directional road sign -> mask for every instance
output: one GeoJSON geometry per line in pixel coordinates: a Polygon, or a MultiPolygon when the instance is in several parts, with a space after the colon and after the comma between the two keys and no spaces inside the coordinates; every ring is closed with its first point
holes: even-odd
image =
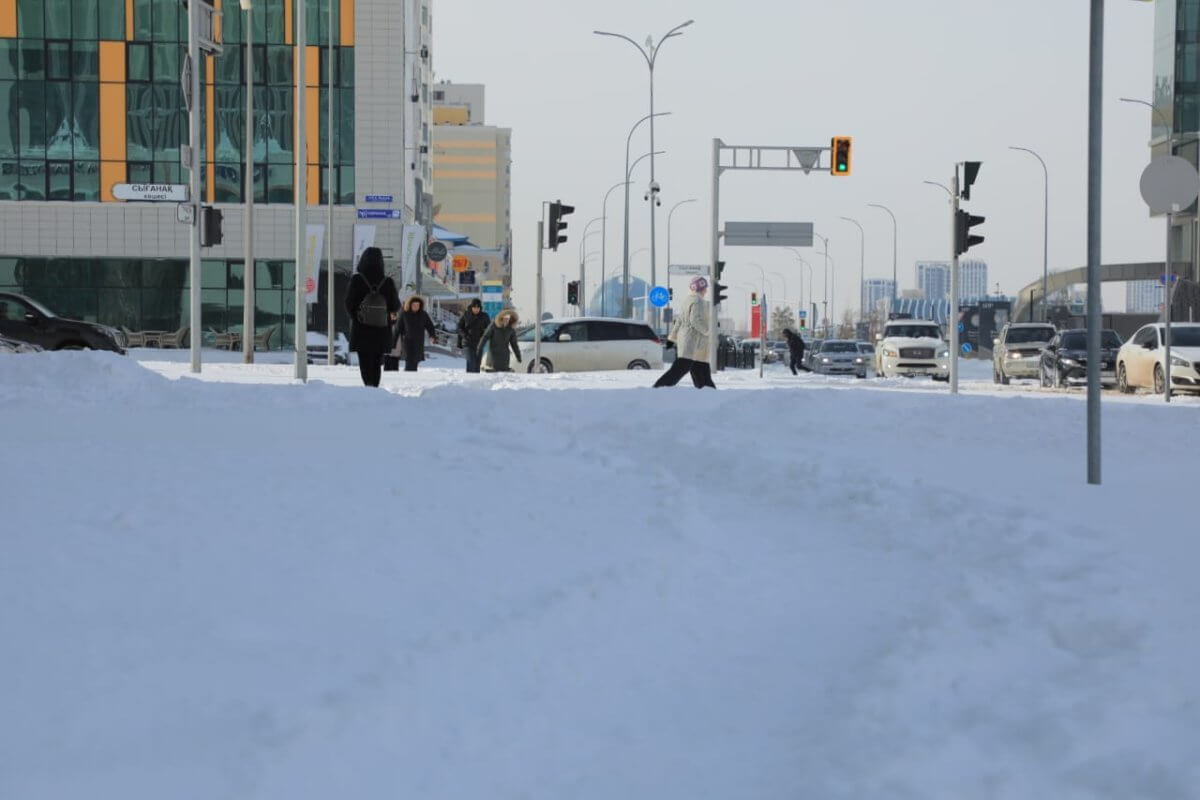
{"type": "Polygon", "coordinates": [[[671,264],[668,269],[669,275],[690,275],[694,276],[707,275],[711,269],[709,265],[705,264],[671,264]]]}
{"type": "Polygon", "coordinates": [[[657,308],[661,308],[668,305],[670,298],[668,289],[661,286],[656,286],[649,292],[649,300],[652,305],[657,308]]]}
{"type": "Polygon", "coordinates": [[[141,184],[119,183],[113,185],[112,190],[114,197],[120,200],[131,201],[176,202],[187,202],[190,188],[185,184],[141,184]]]}
{"type": "Polygon", "coordinates": [[[401,213],[399,209],[364,209],[361,208],[357,210],[357,219],[401,219],[401,213]]]}
{"type": "Polygon", "coordinates": [[[395,201],[393,195],[373,194],[367,194],[365,200],[367,203],[391,203],[395,201]]]}
{"type": "Polygon", "coordinates": [[[813,243],[813,222],[734,222],[725,223],[724,234],[724,241],[727,246],[784,246],[811,247],[813,243]]]}

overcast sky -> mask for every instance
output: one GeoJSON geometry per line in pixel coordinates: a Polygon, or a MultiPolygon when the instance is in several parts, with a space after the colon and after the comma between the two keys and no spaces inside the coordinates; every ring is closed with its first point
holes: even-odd
{"type": "MultiPolygon", "coordinates": [[[[1011,294],[1042,273],[1042,171],[1034,157],[1006,149],[1010,144],[1031,147],[1044,156],[1050,171],[1050,270],[1083,265],[1085,253],[1088,4],[1082,0],[745,0],[741,2],[622,0],[586,4],[569,0],[437,0],[433,5],[434,65],[438,79],[486,84],[488,123],[513,128],[514,298],[528,317],[534,308],[535,228],[543,200],[558,199],[576,206],[565,247],[545,254],[546,306],[558,314],[561,274],[578,275],[579,236],[586,221],[599,216],[604,192],[623,177],[626,135],[649,109],[646,63],[626,41],[592,35],[594,29],[619,31],[640,42],[692,17],[695,23],[662,47],[655,73],[656,110],[673,112],[656,123],[657,175],[664,197],[657,228],[660,284],[667,261],[666,211],[680,199],[699,198],[675,212],[671,260],[696,263],[709,261],[711,138],[731,144],[826,146],[835,133],[854,136],[853,176],[842,180],[825,174],[726,173],[722,181],[721,220],[812,221],[831,241],[838,311],[858,304],[859,232],[842,215],[859,218],[866,230],[866,278],[892,276],[892,230],[888,215],[865,204],[889,205],[898,217],[900,288],[914,288],[916,260],[949,258],[949,214],[945,193],[921,180],[950,181],[956,160],[983,161],[970,209],[985,216],[985,243],[969,253],[989,262],[989,289],[1011,294]]],[[[1149,99],[1152,83],[1153,6],[1128,0],[1108,0],[1105,48],[1103,260],[1109,262],[1162,259],[1164,223],[1149,219],[1138,191],[1138,178],[1148,158],[1149,110],[1117,101],[1122,95],[1149,99]]],[[[797,302],[800,268],[791,253],[768,248],[725,249],[729,283],[760,282],[750,260],[787,276],[789,302],[797,302]]],[[[648,160],[639,165],[631,198],[631,251],[649,246],[648,160]]],[[[608,267],[620,270],[622,195],[617,190],[608,207],[608,267]]],[[[634,157],[649,150],[648,126],[643,125],[632,143],[634,157]]],[[[1106,306],[1123,311],[1123,292],[1113,286],[1105,292],[1106,306]]],[[[650,277],[648,252],[633,258],[633,272],[650,277]]],[[[589,261],[589,284],[597,277],[599,258],[589,261]]],[[[598,234],[588,239],[588,252],[601,247],[598,234]]],[[[820,269],[819,246],[808,260],[820,269]]]]}

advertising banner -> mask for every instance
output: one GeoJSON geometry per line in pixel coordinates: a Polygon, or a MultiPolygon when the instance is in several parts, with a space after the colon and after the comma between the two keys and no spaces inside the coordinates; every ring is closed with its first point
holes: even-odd
{"type": "Polygon", "coordinates": [[[306,224],[306,233],[305,246],[306,250],[305,263],[305,273],[304,277],[307,303],[312,304],[316,302],[318,294],[320,264],[322,259],[325,230],[325,224],[306,224]]]}

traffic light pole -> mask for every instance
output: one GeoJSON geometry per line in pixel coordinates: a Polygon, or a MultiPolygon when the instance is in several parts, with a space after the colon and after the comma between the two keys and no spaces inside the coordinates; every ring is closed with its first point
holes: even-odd
{"type": "Polygon", "coordinates": [[[190,100],[188,104],[189,116],[188,160],[189,172],[189,201],[192,211],[192,223],[189,235],[189,312],[191,372],[201,373],[201,345],[202,341],[200,236],[202,221],[202,206],[200,172],[200,74],[205,64],[199,42],[199,28],[201,16],[200,2],[194,2],[189,5],[189,33],[187,61],[190,65],[189,84],[190,100]]]}
{"type": "MultiPolygon", "coordinates": [[[[712,144],[712,160],[711,245],[710,276],[709,283],[712,288],[712,297],[716,300],[718,273],[720,222],[719,224],[720,161],[721,139],[714,138],[712,144]]],[[[715,302],[710,305],[709,324],[708,359],[711,371],[715,373],[718,369],[717,358],[717,306],[715,302]]]]}
{"type": "MultiPolygon", "coordinates": [[[[540,336],[543,297],[542,280],[544,237],[544,222],[539,219],[537,226],[536,292],[534,330],[534,360],[530,368],[536,372],[541,372],[541,334],[540,336]]],[[[554,235],[558,236],[557,231],[553,231],[554,235]]]]}
{"type": "Polygon", "coordinates": [[[958,165],[956,163],[955,172],[951,186],[952,201],[951,232],[952,253],[950,299],[950,310],[948,316],[948,323],[950,330],[949,365],[949,375],[950,391],[952,395],[958,393],[958,356],[959,344],[958,321],[959,276],[958,231],[960,202],[958,165]]]}

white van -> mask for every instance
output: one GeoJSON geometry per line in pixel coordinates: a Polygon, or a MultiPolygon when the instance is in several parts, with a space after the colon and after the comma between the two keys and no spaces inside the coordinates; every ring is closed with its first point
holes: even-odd
{"type": "MultiPolygon", "coordinates": [[[[544,372],[631,369],[661,369],[663,365],[663,343],[648,324],[628,319],[592,317],[544,320],[541,325],[541,359],[544,372]]],[[[528,372],[534,372],[534,328],[530,327],[518,335],[518,342],[522,355],[522,365],[528,372]]]]}

